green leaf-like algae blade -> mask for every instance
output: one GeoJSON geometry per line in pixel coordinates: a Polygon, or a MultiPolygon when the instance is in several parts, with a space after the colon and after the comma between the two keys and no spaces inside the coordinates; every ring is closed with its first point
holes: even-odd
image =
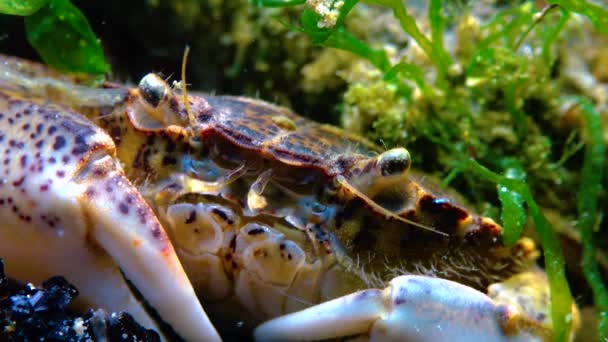
{"type": "Polygon", "coordinates": [[[68,0],[53,0],[34,14],[25,18],[27,38],[30,44],[34,47],[46,64],[58,70],[68,72],[80,72],[94,74],[103,74],[109,71],[110,67],[105,61],[103,51],[99,41],[93,32],[85,16],[68,0]]]}
{"type": "Polygon", "coordinates": [[[524,205],[524,199],[518,192],[510,190],[505,186],[499,183],[498,188],[498,195],[502,205],[501,219],[504,227],[503,240],[506,246],[511,246],[516,243],[521,233],[527,217],[524,205]]]}
{"type": "Polygon", "coordinates": [[[0,13],[5,14],[11,15],[28,16],[36,12],[50,0],[0,0],[0,13]]]}
{"type": "Polygon", "coordinates": [[[577,195],[578,223],[583,249],[581,264],[585,277],[592,290],[598,319],[598,340],[604,341],[608,340],[608,292],[602,278],[600,268],[596,259],[596,247],[594,227],[598,219],[598,208],[600,208],[600,201],[602,189],[602,179],[605,172],[604,167],[606,155],[606,147],[603,140],[603,130],[600,114],[588,99],[578,97],[574,99],[580,106],[586,121],[586,142],[585,153],[581,184],[577,195]]]}

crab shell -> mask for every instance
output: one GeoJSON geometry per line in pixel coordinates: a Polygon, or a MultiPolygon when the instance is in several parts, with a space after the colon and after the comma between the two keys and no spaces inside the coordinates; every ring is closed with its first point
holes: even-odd
{"type": "Polygon", "coordinates": [[[371,144],[332,127],[311,122],[281,107],[245,98],[204,96],[190,96],[187,103],[155,75],[145,77],[137,89],[108,83],[102,88],[89,88],[34,63],[7,57],[0,57],[0,215],[0,254],[6,261],[7,274],[19,280],[39,282],[55,274],[65,275],[80,291],[79,308],[100,306],[112,311],[128,311],[145,326],[158,328],[157,323],[136,298],[125,277],[164,321],[186,340],[219,340],[219,336],[204,312],[192,285],[203,300],[235,303],[260,321],[290,313],[320,302],[328,302],[266,323],[255,332],[258,339],[317,339],[364,334],[372,339],[441,338],[455,334],[461,339],[485,336],[492,339],[550,338],[551,327],[548,315],[548,289],[544,273],[531,267],[537,253],[531,240],[523,238],[513,247],[500,244],[501,227],[490,219],[472,215],[462,207],[435,195],[407,173],[409,166],[402,162],[389,182],[373,173],[386,174],[383,160],[394,161],[371,144]],[[445,331],[428,330],[421,309],[427,302],[445,331]],[[382,205],[387,184],[398,187],[398,205],[389,210],[382,205]],[[361,267],[351,254],[368,250],[387,254],[361,267]],[[382,269],[379,282],[369,278],[369,268],[377,268],[388,260],[401,265],[382,269]],[[319,312],[333,316],[357,313],[338,328],[319,312]],[[409,315],[412,329],[398,330],[405,315],[409,315]],[[478,263],[479,267],[441,265],[461,262],[478,263]],[[480,324],[461,319],[463,311],[471,314],[480,324]],[[386,291],[364,289],[372,285],[389,285],[386,291]],[[432,226],[435,231],[419,231],[415,225],[432,226]],[[518,295],[519,288],[532,288],[531,294],[518,295]],[[425,275],[396,277],[389,283],[389,277],[406,273],[425,275]],[[384,225],[385,230],[367,228],[384,225]],[[481,293],[492,283],[488,294],[481,293]]]}

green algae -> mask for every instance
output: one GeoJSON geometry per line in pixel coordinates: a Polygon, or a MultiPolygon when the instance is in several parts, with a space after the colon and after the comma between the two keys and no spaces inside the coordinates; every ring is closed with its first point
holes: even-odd
{"type": "Polygon", "coordinates": [[[84,15],[69,0],[53,0],[32,15],[25,18],[27,39],[40,55],[45,63],[60,71],[71,72],[80,72],[94,74],[106,74],[111,67],[105,61],[104,53],[99,40],[94,33],[84,15]]]}
{"type": "Polygon", "coordinates": [[[373,2],[387,7],[391,9],[404,31],[411,36],[433,62],[437,69],[437,84],[442,88],[446,87],[445,79],[449,65],[451,64],[450,58],[443,48],[442,42],[443,22],[440,12],[441,8],[441,1],[434,0],[430,2],[429,12],[432,30],[434,38],[441,38],[435,41],[432,41],[422,33],[417,24],[415,17],[409,14],[404,2],[400,0],[376,0],[373,2]]]}
{"type": "Polygon", "coordinates": [[[583,0],[550,0],[547,2],[551,3],[556,4],[564,8],[565,10],[584,15],[591,21],[597,30],[603,33],[608,33],[608,10],[604,8],[599,5],[583,0]]]}
{"type": "Polygon", "coordinates": [[[50,0],[27,0],[23,1],[7,0],[0,0],[0,13],[12,15],[16,15],[25,16],[33,14],[46,4],[50,0]]]}
{"type": "Polygon", "coordinates": [[[0,13],[25,16],[25,23],[27,40],[38,53],[46,64],[60,71],[75,73],[104,74],[110,70],[110,66],[106,63],[104,53],[99,40],[91,28],[86,18],[79,9],[67,0],[49,0],[45,1],[0,1],[0,13]]]}
{"type": "Polygon", "coordinates": [[[598,211],[600,195],[602,190],[601,185],[606,154],[606,148],[603,141],[603,131],[599,114],[588,100],[584,98],[575,99],[580,106],[585,118],[585,129],[587,137],[581,183],[577,196],[578,223],[583,243],[583,253],[581,264],[584,274],[593,291],[594,301],[598,315],[598,340],[606,340],[608,336],[608,292],[602,281],[596,257],[596,249],[594,239],[594,229],[598,221],[598,211]]]}
{"type": "MultiPolygon", "coordinates": [[[[383,50],[377,49],[373,49],[343,27],[344,20],[348,14],[354,7],[359,0],[346,0],[342,6],[338,17],[333,27],[321,27],[319,26],[323,19],[321,15],[310,9],[305,9],[302,14],[301,19],[301,26],[300,30],[308,36],[314,44],[347,51],[366,59],[377,68],[386,72],[389,66],[389,62],[383,50]]],[[[261,0],[259,4],[264,5],[261,0]]]]}

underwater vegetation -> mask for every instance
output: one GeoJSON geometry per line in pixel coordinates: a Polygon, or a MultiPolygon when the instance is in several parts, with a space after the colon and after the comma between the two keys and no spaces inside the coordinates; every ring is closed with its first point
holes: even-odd
{"type": "MultiPolygon", "coordinates": [[[[179,34],[193,47],[193,55],[218,53],[223,59],[225,75],[208,74],[215,61],[196,63],[191,80],[198,79],[197,72],[216,81],[209,87],[222,90],[228,81],[240,85],[230,90],[257,95],[296,107],[303,114],[322,120],[341,124],[345,129],[365,136],[386,147],[405,146],[411,151],[415,166],[442,179],[442,184],[457,189],[484,214],[497,218],[505,227],[504,243],[514,243],[525,228],[533,227],[543,248],[545,268],[550,279],[555,340],[566,340],[570,327],[571,287],[566,278],[566,258],[560,244],[557,227],[570,227],[582,246],[581,270],[591,290],[596,311],[598,340],[608,338],[608,295],[596,255],[608,246],[605,221],[602,216],[606,206],[606,152],[608,116],[608,10],[600,5],[582,0],[501,2],[481,1],[448,1],[408,2],[396,0],[253,0],[172,1],[154,0],[138,5],[146,11],[169,10],[175,17],[174,33],[167,33],[166,41],[179,34]]],[[[113,68],[127,68],[106,51],[78,7],[66,0],[0,1],[0,13],[25,16],[25,37],[47,64],[62,71],[106,75],[113,68]]],[[[179,61],[182,45],[179,40],[172,54],[179,61]]]]}

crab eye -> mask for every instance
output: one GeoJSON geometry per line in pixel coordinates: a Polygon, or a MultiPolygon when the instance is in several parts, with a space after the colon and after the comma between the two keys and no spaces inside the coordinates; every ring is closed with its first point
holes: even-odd
{"type": "Polygon", "coordinates": [[[168,85],[158,76],[155,74],[150,73],[143,77],[139,84],[140,93],[141,93],[144,100],[153,107],[156,108],[164,97],[167,92],[168,85]]]}
{"type": "Polygon", "coordinates": [[[411,158],[409,152],[404,148],[395,148],[390,150],[383,153],[379,156],[378,163],[382,176],[390,176],[402,174],[407,172],[411,165],[411,158]]]}

